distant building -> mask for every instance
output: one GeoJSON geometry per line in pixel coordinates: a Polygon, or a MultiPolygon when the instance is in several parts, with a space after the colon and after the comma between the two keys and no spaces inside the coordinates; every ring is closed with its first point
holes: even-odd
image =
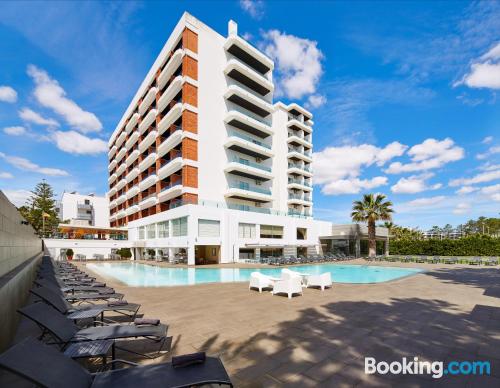
{"type": "Polygon", "coordinates": [[[94,194],[84,195],[73,192],[65,192],[58,203],[57,208],[58,215],[61,221],[69,221],[70,225],[85,226],[92,226],[105,228],[109,228],[109,200],[105,197],[95,196],[94,194]]]}
{"type": "Polygon", "coordinates": [[[423,232],[423,235],[424,239],[451,239],[453,240],[461,238],[465,236],[464,232],[459,231],[455,231],[457,230],[447,232],[441,231],[427,230],[429,231],[423,232]]]}

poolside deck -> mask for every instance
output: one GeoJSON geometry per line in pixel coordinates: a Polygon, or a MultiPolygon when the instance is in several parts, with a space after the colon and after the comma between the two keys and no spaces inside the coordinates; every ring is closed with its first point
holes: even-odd
{"type": "MultiPolygon", "coordinates": [[[[333,289],[324,291],[306,289],[303,296],[290,300],[267,293],[249,292],[246,283],[225,283],[178,287],[142,288],[129,287],[109,279],[104,280],[119,292],[124,292],[128,301],[142,303],[141,311],[149,317],[157,317],[170,325],[169,333],[172,337],[171,352],[162,358],[146,362],[156,362],[169,359],[171,355],[203,350],[221,356],[236,387],[283,386],[444,386],[500,386],[500,270],[496,268],[474,267],[462,265],[442,265],[386,263],[384,265],[425,268],[428,272],[386,283],[361,285],[334,284],[333,289]],[[423,360],[447,361],[454,360],[490,360],[492,367],[492,376],[446,377],[436,380],[429,377],[364,375],[364,356],[374,357],[381,362],[416,356],[423,360]]],[[[354,260],[352,264],[367,264],[362,260],[354,260]]],[[[29,325],[24,324],[24,331],[29,330],[29,325]]]]}

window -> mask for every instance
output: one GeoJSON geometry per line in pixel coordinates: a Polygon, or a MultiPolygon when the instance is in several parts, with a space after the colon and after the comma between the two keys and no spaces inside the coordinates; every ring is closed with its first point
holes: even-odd
{"type": "Polygon", "coordinates": [[[156,224],[149,224],[151,225],[147,225],[146,229],[147,233],[147,237],[148,239],[152,239],[156,238],[156,224]]]}
{"type": "Polygon", "coordinates": [[[307,229],[305,228],[297,228],[297,237],[295,237],[299,240],[303,240],[307,239],[307,229]]]}
{"type": "Polygon", "coordinates": [[[175,237],[183,236],[187,236],[187,228],[188,230],[187,223],[187,217],[181,217],[183,218],[173,219],[172,222],[172,236],[175,237]]]}
{"type": "Polygon", "coordinates": [[[84,200],[84,204],[89,205],[90,205],[90,200],[86,199],[84,200]]]}
{"type": "Polygon", "coordinates": [[[139,230],[139,239],[141,240],[145,239],[145,227],[140,227],[139,230]]]}
{"type": "Polygon", "coordinates": [[[198,222],[198,236],[201,237],[219,237],[220,235],[220,221],[215,220],[199,219],[198,222]]]}
{"type": "Polygon", "coordinates": [[[169,222],[167,221],[163,222],[161,222],[157,224],[158,234],[158,238],[164,238],[169,237],[169,222]]]}
{"type": "Polygon", "coordinates": [[[255,224],[239,223],[238,230],[239,238],[255,238],[256,236],[256,226],[255,224]]]}
{"type": "Polygon", "coordinates": [[[260,228],[260,237],[263,238],[271,238],[282,239],[283,237],[283,226],[267,225],[261,225],[260,228]]]}

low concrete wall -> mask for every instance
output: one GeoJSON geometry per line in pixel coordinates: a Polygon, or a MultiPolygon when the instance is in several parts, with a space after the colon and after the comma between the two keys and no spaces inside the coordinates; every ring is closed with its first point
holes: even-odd
{"type": "Polygon", "coordinates": [[[62,260],[61,253],[61,249],[65,250],[70,248],[74,251],[74,255],[81,254],[85,255],[87,259],[92,259],[94,254],[99,254],[103,255],[107,258],[111,253],[112,249],[131,248],[133,244],[127,240],[95,240],[73,239],[44,239],[45,248],[49,252],[50,256],[56,260],[62,260]]]}
{"type": "Polygon", "coordinates": [[[41,256],[42,248],[42,243],[31,226],[23,224],[24,219],[20,215],[15,206],[11,204],[4,194],[0,190],[0,318],[0,351],[4,350],[12,340],[19,321],[19,315],[15,311],[24,304],[28,297],[28,293],[34,278],[36,266],[41,256]]]}

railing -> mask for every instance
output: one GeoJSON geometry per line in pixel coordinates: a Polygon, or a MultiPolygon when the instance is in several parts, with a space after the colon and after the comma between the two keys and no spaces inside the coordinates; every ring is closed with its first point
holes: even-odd
{"type": "Polygon", "coordinates": [[[87,209],[92,209],[92,205],[91,203],[77,202],[77,207],[87,209]]]}
{"type": "Polygon", "coordinates": [[[272,210],[273,209],[268,208],[264,208],[246,205],[236,204],[228,204],[228,208],[232,210],[236,210],[254,212],[267,214],[271,214],[272,210]]]}
{"type": "Polygon", "coordinates": [[[229,162],[234,162],[251,167],[257,168],[265,171],[270,172],[272,171],[271,167],[264,166],[261,164],[260,164],[253,162],[248,161],[248,160],[237,157],[230,158],[229,162]]]}
{"type": "Polygon", "coordinates": [[[300,122],[302,122],[302,120],[301,116],[292,114],[290,113],[288,113],[288,120],[294,120],[294,119],[300,122]]]}
{"type": "Polygon", "coordinates": [[[271,190],[269,189],[263,188],[256,186],[250,185],[246,183],[242,182],[238,183],[229,183],[228,187],[230,188],[234,188],[244,190],[250,191],[263,194],[270,195],[271,195],[271,190]]]}
{"type": "Polygon", "coordinates": [[[149,198],[156,197],[156,193],[151,193],[153,194],[150,194],[144,198],[142,198],[141,203],[149,199],[149,198]]]}
{"type": "Polygon", "coordinates": [[[294,152],[303,153],[303,150],[301,148],[297,147],[289,146],[288,148],[288,152],[294,152]]]}
{"type": "Polygon", "coordinates": [[[256,120],[262,123],[267,126],[271,126],[270,120],[266,120],[261,117],[242,107],[234,103],[233,102],[232,108],[231,106],[230,110],[234,110],[239,112],[256,120]]]}
{"type": "Polygon", "coordinates": [[[169,163],[173,160],[179,157],[182,157],[182,151],[177,151],[173,152],[171,151],[170,159],[165,161],[164,162],[160,164],[160,168],[164,167],[165,165],[169,163]]]}
{"type": "Polygon", "coordinates": [[[271,146],[260,141],[256,140],[249,136],[244,135],[234,131],[229,131],[229,136],[232,136],[240,138],[251,142],[255,144],[263,147],[267,149],[271,149],[271,146]]]}
{"type": "Polygon", "coordinates": [[[302,200],[303,198],[303,196],[299,194],[293,194],[289,193],[288,196],[289,199],[295,199],[302,200]]]}
{"type": "Polygon", "coordinates": [[[152,176],[152,175],[156,175],[156,171],[154,171],[145,176],[142,180],[143,181],[148,178],[152,176]]]}
{"type": "Polygon", "coordinates": [[[161,192],[171,189],[171,188],[182,184],[181,180],[178,181],[173,183],[171,183],[163,188],[162,187],[161,192]]]}
{"type": "Polygon", "coordinates": [[[289,131],[288,134],[289,137],[295,136],[300,138],[304,138],[304,137],[301,132],[295,131],[289,131]]]}

